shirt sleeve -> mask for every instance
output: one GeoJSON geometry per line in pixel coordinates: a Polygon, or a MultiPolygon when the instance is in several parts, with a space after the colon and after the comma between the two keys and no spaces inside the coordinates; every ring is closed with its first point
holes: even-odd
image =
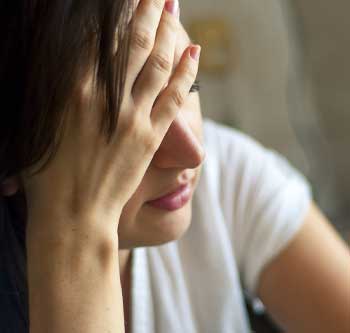
{"type": "Polygon", "coordinates": [[[220,142],[222,163],[221,168],[222,179],[223,207],[226,213],[226,217],[230,224],[230,230],[237,263],[244,289],[251,297],[255,298],[260,274],[265,266],[285,248],[298,231],[303,223],[307,212],[311,204],[312,196],[311,186],[303,175],[298,171],[283,157],[274,151],[267,149],[251,138],[237,131],[221,126],[220,142]]]}
{"type": "Polygon", "coordinates": [[[260,274],[265,266],[283,250],[293,238],[300,228],[303,223],[311,202],[311,192],[310,187],[305,179],[294,169],[290,166],[286,160],[274,153],[270,152],[265,152],[262,163],[259,167],[259,178],[256,183],[248,183],[247,186],[250,186],[246,200],[244,210],[245,215],[241,220],[245,222],[237,226],[241,237],[239,242],[241,247],[240,252],[240,270],[242,274],[242,278],[245,288],[254,297],[256,293],[260,274]]]}

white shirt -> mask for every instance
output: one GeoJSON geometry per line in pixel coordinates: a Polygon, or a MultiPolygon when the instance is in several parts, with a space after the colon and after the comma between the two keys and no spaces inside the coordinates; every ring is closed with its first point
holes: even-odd
{"type": "Polygon", "coordinates": [[[198,186],[193,199],[193,215],[190,227],[181,239],[156,247],[137,248],[133,250],[131,298],[132,316],[131,323],[132,333],[240,333],[251,332],[243,297],[243,290],[247,291],[252,297],[256,296],[256,291],[261,271],[270,260],[280,253],[300,228],[311,201],[311,189],[305,178],[288,164],[286,160],[272,151],[266,149],[252,139],[237,131],[208,120],[204,122],[204,132],[206,156],[198,186]]]}

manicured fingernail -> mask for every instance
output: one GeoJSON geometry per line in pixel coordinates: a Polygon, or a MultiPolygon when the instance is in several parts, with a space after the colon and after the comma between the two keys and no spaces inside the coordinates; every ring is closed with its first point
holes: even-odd
{"type": "Polygon", "coordinates": [[[192,46],[190,50],[190,55],[194,60],[198,61],[200,57],[201,49],[202,48],[198,45],[194,45],[196,46],[192,46]]]}
{"type": "Polygon", "coordinates": [[[167,0],[165,4],[165,10],[171,14],[178,17],[179,13],[179,4],[178,0],[167,0]]]}

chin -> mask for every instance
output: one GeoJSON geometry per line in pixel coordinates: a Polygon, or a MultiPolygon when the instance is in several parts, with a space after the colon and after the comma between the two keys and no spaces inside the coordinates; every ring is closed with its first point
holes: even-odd
{"type": "Polygon", "coordinates": [[[143,207],[138,216],[133,226],[133,230],[125,230],[125,232],[119,234],[119,247],[122,249],[131,249],[137,247],[159,246],[180,239],[186,232],[191,224],[192,212],[192,199],[185,206],[178,210],[170,212],[147,206],[143,207]]]}

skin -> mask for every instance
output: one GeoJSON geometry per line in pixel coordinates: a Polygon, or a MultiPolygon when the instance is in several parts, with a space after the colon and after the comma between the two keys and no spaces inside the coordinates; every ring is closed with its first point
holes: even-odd
{"type": "MultiPolygon", "coordinates": [[[[174,182],[183,180],[190,181],[194,192],[198,182],[202,164],[204,160],[202,120],[198,93],[190,94],[180,112],[172,124],[152,160],[150,165],[137,189],[123,209],[118,230],[121,253],[126,258],[132,248],[144,246],[160,245],[179,238],[188,229],[191,219],[192,199],[182,208],[173,212],[169,212],[147,205],[147,201],[161,196],[174,182]]],[[[191,43],[186,31],[181,27],[178,35],[175,64],[179,61],[180,55],[191,43]]]]}
{"type": "Polygon", "coordinates": [[[302,228],[283,251],[263,269],[258,288],[258,293],[270,313],[288,333],[305,333],[312,332],[327,333],[331,332],[338,333],[350,332],[350,253],[349,248],[339,237],[335,230],[316,205],[312,204],[307,214],[302,228]]]}
{"type": "MultiPolygon", "coordinates": [[[[182,208],[171,213],[149,206],[146,202],[162,195],[167,188],[174,182],[184,180],[190,181],[194,192],[199,181],[202,164],[204,160],[202,117],[198,93],[191,93],[187,99],[179,114],[169,129],[144,176],[140,185],[125,206],[120,217],[118,232],[119,238],[119,264],[124,305],[124,314],[127,323],[131,315],[129,303],[130,299],[130,282],[131,256],[132,248],[144,246],[151,246],[160,245],[180,238],[190,226],[192,213],[192,199],[182,208]]],[[[182,26],[180,26],[177,40],[174,65],[177,65],[183,52],[191,43],[189,36],[182,26]]]]}
{"type": "Polygon", "coordinates": [[[198,168],[203,159],[203,151],[196,137],[184,119],[181,111],[189,104],[189,92],[197,76],[200,47],[187,45],[177,54],[176,44],[179,28],[178,13],[167,6],[164,1],[140,1],[133,16],[134,21],[130,47],[130,56],[117,128],[108,145],[98,129],[104,100],[94,94],[93,70],[84,77],[71,102],[61,143],[54,158],[42,172],[34,175],[27,169],[21,175],[26,194],[28,213],[27,240],[27,257],[31,332],[120,332],[124,331],[124,316],[119,264],[119,247],[134,245],[135,240],[144,238],[148,245],[156,241],[145,228],[141,228],[140,215],[148,218],[152,223],[150,227],[159,236],[157,243],[162,243],[180,236],[185,230],[190,220],[190,204],[178,214],[164,214],[141,208],[144,202],[172,190],[178,180],[192,181],[194,188],[197,174],[186,170],[198,168]],[[168,154],[159,154],[169,149],[168,142],[174,142],[174,132],[182,145],[181,154],[186,152],[184,159],[179,160],[168,154]],[[156,176],[160,176],[154,189],[149,188],[156,176]],[[133,211],[144,211],[135,219],[133,211]],[[158,173],[153,171],[161,167],[162,171],[158,173]],[[180,217],[187,219],[179,224],[180,217]],[[121,224],[120,234],[115,235],[121,224]],[[161,219],[165,226],[160,225],[161,219]]]}

